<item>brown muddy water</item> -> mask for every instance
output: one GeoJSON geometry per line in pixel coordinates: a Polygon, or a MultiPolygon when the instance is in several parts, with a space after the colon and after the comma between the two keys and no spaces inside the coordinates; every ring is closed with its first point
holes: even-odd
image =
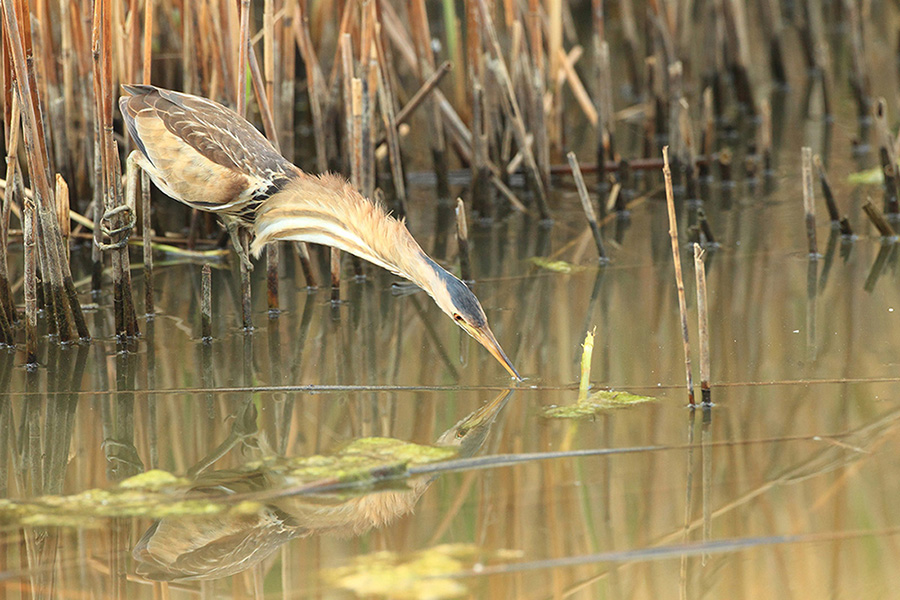
{"type": "MultiPolygon", "coordinates": [[[[208,346],[199,341],[200,262],[157,262],[155,319],[141,322],[143,337],[126,353],[109,337],[87,347],[44,344],[41,369],[26,374],[20,355],[0,353],[0,495],[12,501],[0,504],[0,598],[444,598],[891,598],[900,583],[899,445],[900,307],[897,251],[880,243],[858,209],[868,193],[880,198],[880,188],[849,185],[846,175],[870,164],[851,159],[850,139],[857,131],[803,119],[797,90],[781,105],[783,128],[772,181],[705,188],[707,214],[720,245],[708,262],[714,409],[687,410],[677,297],[658,174],[640,184],[651,196],[632,207],[630,221],[606,224],[613,262],[601,269],[574,192],[554,197],[557,222],[548,230],[520,214],[472,231],[476,287],[497,337],[527,381],[513,386],[493,358],[461,333],[422,293],[397,293],[388,274],[369,267],[366,281],[344,280],[340,307],[331,306],[328,290],[307,291],[295,259],[284,261],[280,317],[267,318],[262,267],[255,271],[255,331],[241,331],[236,260],[213,270],[214,339],[208,346]],[[801,145],[826,156],[833,185],[861,238],[842,242],[819,217],[820,260],[807,261],[799,171],[801,145]],[[591,374],[594,385],[650,396],[656,401],[610,410],[580,421],[546,419],[542,408],[576,402],[582,339],[594,327],[597,333],[591,374]],[[164,475],[125,490],[118,483],[152,467],[182,478],[154,487],[164,475]],[[540,268],[528,259],[539,255],[579,266],[570,274],[540,268]]],[[[420,202],[409,220],[412,231],[438,260],[455,261],[451,211],[420,202]]],[[[111,296],[104,295],[90,315],[94,331],[112,332],[111,296]]],[[[685,259],[691,329],[696,344],[693,270],[685,259]]],[[[135,297],[144,297],[137,271],[135,297]]]]}

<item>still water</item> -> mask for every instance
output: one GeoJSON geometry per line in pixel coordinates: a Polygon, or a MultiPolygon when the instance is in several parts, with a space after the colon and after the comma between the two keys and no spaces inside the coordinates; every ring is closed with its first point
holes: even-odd
{"type": "MultiPolygon", "coordinates": [[[[601,269],[575,193],[558,193],[552,230],[516,213],[490,227],[471,225],[475,286],[494,331],[526,382],[513,386],[500,366],[423,296],[394,288],[392,276],[368,266],[366,280],[344,279],[341,304],[333,307],[328,290],[308,291],[293,253],[283,252],[280,316],[271,320],[266,313],[262,267],[254,272],[254,331],[241,331],[236,260],[213,271],[214,341],[199,341],[200,264],[179,259],[160,262],[155,275],[157,315],[141,322],[143,337],[126,353],[109,336],[83,348],[45,345],[41,369],[28,375],[15,353],[0,354],[0,496],[16,501],[0,505],[0,598],[350,598],[354,597],[603,598],[831,598],[890,597],[900,581],[900,514],[894,504],[900,492],[896,458],[900,452],[900,301],[896,250],[883,250],[858,208],[867,193],[879,197],[880,188],[850,186],[845,177],[868,163],[850,159],[850,130],[814,121],[780,132],[772,181],[705,187],[706,212],[720,246],[708,259],[714,409],[687,410],[678,306],[660,180],[654,173],[639,184],[628,222],[611,220],[604,228],[614,261],[601,269]],[[799,170],[801,145],[825,155],[840,204],[861,237],[844,242],[819,218],[820,260],[806,257],[799,170]],[[579,421],[546,419],[542,408],[576,402],[582,339],[596,327],[592,383],[656,398],[579,421]],[[114,511],[119,482],[153,468],[178,476],[153,492],[145,480],[127,512],[114,511]],[[580,268],[566,274],[541,268],[528,260],[536,256],[565,261],[580,268]],[[356,486],[346,486],[347,457],[364,474],[356,486]],[[408,454],[378,451],[402,443],[408,454]]],[[[409,227],[436,259],[455,264],[452,210],[421,201],[409,227]]],[[[112,332],[111,295],[104,295],[90,315],[95,331],[112,332]]],[[[683,246],[688,302],[696,356],[696,309],[688,245],[683,246]]],[[[789,95],[776,111],[784,122],[803,122],[799,99],[789,95]]],[[[144,297],[137,272],[135,298],[144,297]]]]}

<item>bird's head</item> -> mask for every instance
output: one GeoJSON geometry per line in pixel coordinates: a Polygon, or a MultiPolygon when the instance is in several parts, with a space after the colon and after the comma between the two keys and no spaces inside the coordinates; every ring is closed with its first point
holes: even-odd
{"type": "Polygon", "coordinates": [[[434,264],[436,276],[431,287],[428,291],[442,311],[452,318],[457,325],[487,349],[516,380],[521,381],[522,379],[496,339],[489,326],[483,309],[479,301],[466,284],[435,264],[434,264]]]}

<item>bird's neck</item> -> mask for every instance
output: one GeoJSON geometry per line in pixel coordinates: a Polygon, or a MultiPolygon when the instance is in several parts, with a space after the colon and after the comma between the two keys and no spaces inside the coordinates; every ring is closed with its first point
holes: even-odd
{"type": "Polygon", "coordinates": [[[443,270],[427,256],[406,228],[404,222],[389,215],[382,206],[363,197],[346,180],[331,174],[316,176],[301,173],[280,191],[263,202],[255,217],[254,226],[255,238],[251,249],[257,257],[266,243],[282,240],[303,241],[331,246],[355,255],[398,274],[427,290],[443,270]]]}

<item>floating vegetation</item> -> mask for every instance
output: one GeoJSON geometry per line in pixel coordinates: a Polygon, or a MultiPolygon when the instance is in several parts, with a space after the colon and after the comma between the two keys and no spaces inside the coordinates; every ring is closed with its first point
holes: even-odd
{"type": "Polygon", "coordinates": [[[628,392],[607,390],[603,390],[593,393],[586,399],[571,405],[545,407],[542,414],[545,418],[568,419],[575,419],[592,417],[600,413],[615,409],[628,407],[657,400],[652,397],[636,395],[628,392]]]}
{"type": "Polygon", "coordinates": [[[587,267],[576,265],[560,260],[553,260],[542,257],[537,256],[527,259],[533,264],[543,269],[559,273],[569,274],[583,271],[587,269],[587,267]]]}
{"type": "MultiPolygon", "coordinates": [[[[0,500],[0,524],[86,526],[98,519],[117,517],[143,517],[156,519],[217,514],[226,511],[244,514],[260,510],[262,506],[255,502],[229,502],[229,496],[212,495],[186,495],[194,482],[161,470],[152,470],[124,480],[114,487],[107,489],[90,489],[74,495],[47,495],[26,501],[0,500]]],[[[290,486],[304,486],[353,487],[355,492],[362,486],[370,486],[380,482],[405,478],[409,467],[450,459],[457,455],[457,448],[425,446],[390,438],[362,438],[354,441],[332,455],[318,455],[293,458],[273,457],[247,464],[229,473],[230,479],[263,478],[270,484],[264,491],[273,491],[290,486]]]]}
{"type": "Polygon", "coordinates": [[[323,576],[330,584],[352,591],[358,596],[373,597],[388,597],[408,600],[456,598],[470,593],[464,582],[454,576],[467,572],[487,561],[503,562],[522,557],[520,551],[502,549],[487,551],[473,544],[443,544],[406,555],[385,551],[356,557],[349,565],[325,571],[323,576]]]}
{"type": "Polygon", "coordinates": [[[357,439],[332,455],[319,455],[288,459],[275,457],[247,465],[247,471],[261,470],[266,472],[282,474],[291,485],[314,484],[321,482],[361,485],[372,484],[385,479],[403,477],[409,466],[426,464],[454,458],[457,454],[456,448],[425,446],[390,438],[372,438],[357,439]]]}

